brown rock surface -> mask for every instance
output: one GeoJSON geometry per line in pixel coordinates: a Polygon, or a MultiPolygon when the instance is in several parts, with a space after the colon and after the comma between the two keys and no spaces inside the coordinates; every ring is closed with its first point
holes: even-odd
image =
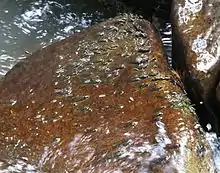
{"type": "Polygon", "coordinates": [[[201,173],[214,172],[209,147],[206,143],[203,132],[197,123],[197,119],[188,99],[182,90],[182,85],[169,68],[164,56],[162,45],[157,34],[148,21],[134,16],[125,14],[85,30],[59,42],[38,51],[31,56],[15,66],[5,77],[0,87],[0,170],[7,172],[58,172],[152,172],[156,173],[169,172],[178,172],[201,173]]]}
{"type": "MultiPolygon", "coordinates": [[[[219,82],[220,66],[219,62],[220,52],[220,9],[220,4],[217,0],[212,0],[208,1],[204,0],[193,1],[187,0],[174,0],[172,9],[173,39],[173,47],[174,53],[173,57],[175,65],[182,75],[182,76],[189,87],[189,91],[193,96],[197,102],[203,102],[209,111],[210,116],[206,119],[211,119],[216,123],[217,121],[215,115],[212,114],[218,114],[219,110],[219,103],[217,103],[216,88],[219,82]]],[[[218,123],[215,127],[219,134],[220,132],[218,129],[219,124],[218,123]]]]}

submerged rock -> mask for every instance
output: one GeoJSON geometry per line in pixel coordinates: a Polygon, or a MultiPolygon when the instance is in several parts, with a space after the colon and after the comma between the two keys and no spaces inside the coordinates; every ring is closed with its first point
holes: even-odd
{"type": "Polygon", "coordinates": [[[168,172],[210,173],[214,172],[210,150],[204,138],[204,133],[198,124],[196,116],[189,100],[185,95],[178,77],[168,68],[159,36],[149,22],[136,16],[125,14],[92,27],[59,42],[38,51],[22,62],[17,64],[5,77],[0,87],[0,171],[22,172],[26,171],[53,172],[151,172],[159,173],[168,172]]]}
{"type": "Polygon", "coordinates": [[[173,57],[175,66],[179,70],[188,86],[190,94],[192,94],[197,103],[204,103],[211,116],[207,118],[212,121],[216,131],[219,133],[217,120],[214,114],[219,112],[219,103],[217,103],[216,90],[219,80],[220,66],[219,62],[220,52],[220,29],[220,17],[219,8],[220,2],[213,0],[209,1],[201,0],[196,1],[182,0],[174,0],[173,3],[172,13],[173,35],[173,47],[174,53],[173,57]]]}

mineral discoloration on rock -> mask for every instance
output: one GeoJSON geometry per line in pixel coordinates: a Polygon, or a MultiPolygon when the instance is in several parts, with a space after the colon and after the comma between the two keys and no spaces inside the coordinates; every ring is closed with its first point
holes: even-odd
{"type": "Polygon", "coordinates": [[[209,106],[213,107],[212,103],[216,98],[215,93],[216,87],[219,81],[219,74],[220,70],[219,66],[220,48],[220,29],[220,24],[219,1],[213,0],[200,0],[196,1],[184,0],[179,1],[175,0],[173,2],[173,10],[172,14],[173,26],[173,37],[174,63],[182,75],[185,80],[189,81],[190,88],[194,91],[192,91],[198,102],[204,102],[209,108],[209,106]],[[208,101],[210,103],[208,106],[208,101]]]}
{"type": "Polygon", "coordinates": [[[123,15],[87,29],[68,38],[38,51],[17,65],[7,74],[0,87],[0,169],[4,171],[13,171],[21,172],[29,170],[41,172],[111,172],[115,171],[122,172],[181,172],[200,173],[214,172],[212,165],[211,153],[205,140],[203,132],[198,124],[197,119],[188,99],[181,88],[182,84],[179,79],[168,67],[159,37],[150,24],[145,20],[133,15],[123,15]]]}

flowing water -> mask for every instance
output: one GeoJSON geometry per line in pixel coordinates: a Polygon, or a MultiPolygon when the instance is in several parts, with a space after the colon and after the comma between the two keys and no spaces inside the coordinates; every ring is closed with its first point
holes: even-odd
{"type": "MultiPolygon", "coordinates": [[[[54,1],[36,0],[1,0],[0,3],[0,76],[4,75],[19,61],[25,58],[30,54],[40,48],[62,39],[72,34],[90,26],[91,25],[104,20],[107,18],[115,15],[116,11],[113,12],[103,8],[93,0],[88,1],[84,0],[58,0],[54,1]]],[[[163,43],[167,54],[169,63],[171,63],[171,27],[170,23],[166,23],[163,28],[160,29],[163,43]]],[[[207,138],[213,150],[216,164],[220,173],[220,141],[214,133],[207,133],[207,138]]]]}
{"type": "Polygon", "coordinates": [[[89,26],[92,24],[102,21],[106,18],[114,15],[114,13],[107,10],[102,10],[101,6],[94,2],[97,0],[90,0],[89,4],[84,0],[63,0],[50,1],[40,0],[1,0],[0,3],[0,69],[0,75],[5,75],[7,71],[13,67],[18,61],[26,57],[30,53],[53,42],[60,40],[76,32],[80,32],[80,30],[89,26]]]}

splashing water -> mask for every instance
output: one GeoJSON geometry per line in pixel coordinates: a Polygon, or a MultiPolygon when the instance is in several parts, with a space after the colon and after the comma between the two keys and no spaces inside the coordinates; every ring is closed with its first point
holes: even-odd
{"type": "Polygon", "coordinates": [[[97,2],[93,1],[89,2],[90,4],[79,1],[81,2],[76,1],[72,2],[71,0],[61,1],[58,0],[54,1],[32,0],[22,0],[10,1],[4,0],[0,2],[0,71],[0,75],[5,75],[17,62],[38,49],[59,40],[63,39],[72,34],[76,32],[80,32],[80,30],[89,26],[94,23],[99,22],[112,15],[108,13],[105,9],[99,9],[97,2]]]}

